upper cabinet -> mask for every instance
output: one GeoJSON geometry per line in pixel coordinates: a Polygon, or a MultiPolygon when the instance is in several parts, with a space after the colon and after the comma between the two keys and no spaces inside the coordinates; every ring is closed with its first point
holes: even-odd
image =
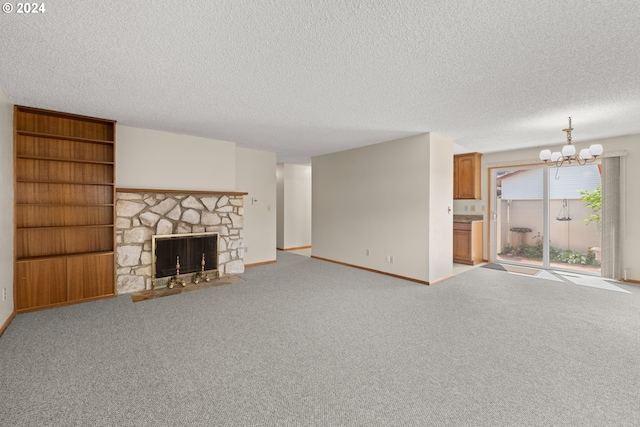
{"type": "Polygon", "coordinates": [[[468,153],[454,156],[454,199],[481,199],[480,175],[481,165],[481,153],[468,153]]]}

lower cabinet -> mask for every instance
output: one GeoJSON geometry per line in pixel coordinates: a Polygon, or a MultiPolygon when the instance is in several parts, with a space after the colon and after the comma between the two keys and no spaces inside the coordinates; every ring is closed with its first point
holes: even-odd
{"type": "Polygon", "coordinates": [[[67,271],[68,297],[69,301],[74,301],[114,294],[114,258],[112,254],[104,254],[100,255],[67,258],[67,271]]]}
{"type": "Polygon", "coordinates": [[[86,300],[115,295],[114,257],[113,253],[107,253],[36,260],[17,261],[15,274],[16,304],[16,311],[24,311],[86,300]]]}
{"type": "Polygon", "coordinates": [[[16,298],[15,302],[17,311],[36,307],[40,307],[62,303],[67,301],[66,266],[66,259],[60,258],[58,259],[52,259],[29,261],[20,261],[16,263],[16,270],[14,274],[16,282],[16,298]]]}
{"type": "Polygon", "coordinates": [[[453,262],[473,265],[482,262],[482,221],[474,221],[465,223],[453,222],[453,262]]]}

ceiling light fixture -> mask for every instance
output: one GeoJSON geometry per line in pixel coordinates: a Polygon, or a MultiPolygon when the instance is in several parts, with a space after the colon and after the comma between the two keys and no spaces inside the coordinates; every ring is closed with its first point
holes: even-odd
{"type": "Polygon", "coordinates": [[[569,164],[576,162],[582,165],[593,162],[603,153],[603,148],[601,144],[593,144],[587,149],[582,149],[579,154],[576,155],[576,149],[572,142],[571,132],[573,129],[571,126],[571,117],[569,117],[569,127],[562,131],[567,133],[567,144],[563,147],[561,152],[551,152],[551,150],[545,149],[540,152],[540,159],[546,163],[550,161],[555,163],[559,167],[565,163],[569,164]]]}

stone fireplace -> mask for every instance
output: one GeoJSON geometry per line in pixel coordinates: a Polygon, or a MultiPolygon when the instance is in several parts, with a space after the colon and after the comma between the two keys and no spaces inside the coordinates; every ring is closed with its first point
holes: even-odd
{"type": "MultiPolygon", "coordinates": [[[[247,193],[223,192],[193,192],[169,190],[146,190],[118,189],[116,200],[116,283],[118,294],[136,292],[152,288],[152,237],[182,234],[217,233],[218,256],[216,262],[217,271],[220,276],[227,276],[244,272],[243,223],[243,196],[247,193]]],[[[155,279],[155,288],[164,287],[169,283],[170,277],[155,279]]]]}

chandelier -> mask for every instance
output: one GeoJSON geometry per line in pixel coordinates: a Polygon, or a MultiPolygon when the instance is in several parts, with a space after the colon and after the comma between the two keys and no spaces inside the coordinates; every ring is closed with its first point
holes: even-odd
{"type": "Polygon", "coordinates": [[[576,155],[576,149],[572,142],[571,132],[573,129],[571,126],[571,117],[569,117],[569,127],[562,131],[567,133],[567,144],[563,147],[561,152],[551,152],[551,150],[545,149],[540,152],[540,159],[546,163],[550,161],[555,163],[559,167],[565,163],[569,164],[576,162],[581,165],[584,165],[595,161],[597,157],[603,153],[603,148],[601,144],[592,144],[588,149],[586,148],[582,149],[579,154],[576,155]]]}

